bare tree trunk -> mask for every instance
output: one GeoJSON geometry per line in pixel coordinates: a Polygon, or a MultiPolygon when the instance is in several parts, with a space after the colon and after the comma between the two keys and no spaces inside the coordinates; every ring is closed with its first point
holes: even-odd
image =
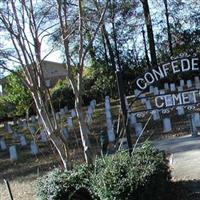
{"type": "Polygon", "coordinates": [[[109,54],[112,67],[112,70],[115,71],[116,63],[114,57],[115,59],[115,55],[111,45],[111,43],[109,39],[108,33],[106,29],[104,23],[102,26],[101,32],[102,30],[103,36],[105,39],[105,43],[108,49],[109,54]]]}
{"type": "Polygon", "coordinates": [[[81,138],[84,151],[84,155],[86,162],[86,163],[91,164],[92,164],[93,160],[93,153],[91,149],[91,145],[90,143],[89,136],[90,132],[85,120],[85,117],[83,113],[82,107],[77,101],[76,103],[76,109],[79,125],[81,138]]]}
{"type": "Polygon", "coordinates": [[[156,55],[155,44],[153,31],[151,17],[149,9],[148,0],[141,0],[141,1],[143,5],[144,14],[146,27],[147,29],[148,41],[150,49],[151,61],[152,67],[158,66],[157,65],[157,57],[156,55]]]}
{"type": "Polygon", "coordinates": [[[168,1],[166,0],[164,0],[165,10],[166,19],[167,23],[167,27],[168,39],[168,43],[169,47],[170,55],[173,56],[173,53],[172,40],[170,28],[169,17],[168,5],[168,1]]]}
{"type": "MultiPolygon", "coordinates": [[[[89,130],[86,123],[84,113],[82,107],[82,102],[83,82],[83,78],[84,64],[85,58],[89,50],[91,50],[93,42],[102,23],[106,10],[109,1],[106,2],[106,6],[103,11],[100,17],[98,24],[89,41],[85,48],[84,41],[84,26],[83,28],[84,22],[84,12],[83,1],[81,0],[78,1],[78,38],[79,43],[78,56],[78,61],[77,65],[78,72],[76,75],[72,72],[72,68],[74,64],[71,64],[72,60],[69,47],[70,43],[69,38],[72,32],[71,31],[69,23],[68,17],[68,5],[66,1],[57,0],[57,10],[60,26],[61,32],[61,36],[65,52],[66,62],[67,77],[69,80],[75,96],[75,105],[77,113],[82,143],[84,150],[85,159],[88,164],[92,163],[92,155],[91,146],[89,140],[89,130]]],[[[93,1],[97,4],[96,0],[93,1]]]]}
{"type": "Polygon", "coordinates": [[[143,28],[142,27],[143,40],[145,51],[145,55],[148,68],[150,69],[151,67],[149,59],[147,47],[146,42],[145,32],[143,28]]]}
{"type": "Polygon", "coordinates": [[[106,62],[107,68],[109,66],[109,62],[107,52],[105,40],[103,34],[101,34],[102,38],[103,45],[104,51],[104,57],[106,62]]]}
{"type": "Polygon", "coordinates": [[[46,111],[45,110],[45,106],[42,100],[41,101],[41,96],[39,93],[39,91],[36,91],[31,93],[35,102],[38,113],[39,116],[46,131],[48,136],[55,147],[58,153],[63,164],[64,168],[68,168],[68,152],[67,147],[64,141],[64,139],[62,139],[61,134],[58,129],[55,129],[55,126],[52,125],[50,117],[46,111]]]}

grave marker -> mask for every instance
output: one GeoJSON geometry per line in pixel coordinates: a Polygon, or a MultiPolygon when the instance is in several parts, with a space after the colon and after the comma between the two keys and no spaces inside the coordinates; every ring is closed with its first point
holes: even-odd
{"type": "Polygon", "coordinates": [[[20,142],[21,146],[26,146],[27,144],[27,142],[25,136],[21,134],[20,137],[20,142]]]}
{"type": "Polygon", "coordinates": [[[43,131],[42,129],[40,133],[41,141],[45,143],[46,142],[48,141],[46,132],[43,128],[43,131]]]}
{"type": "Polygon", "coordinates": [[[1,138],[0,141],[0,149],[4,151],[5,150],[7,149],[7,146],[5,141],[4,138],[1,138]]]}
{"type": "Polygon", "coordinates": [[[174,83],[170,83],[170,90],[172,91],[176,91],[176,87],[174,83]]]}
{"type": "Polygon", "coordinates": [[[72,109],[71,112],[71,117],[73,118],[77,116],[75,109],[72,109]]]}
{"type": "Polygon", "coordinates": [[[16,150],[16,146],[14,145],[12,146],[10,146],[9,149],[10,159],[11,161],[15,161],[18,160],[17,151],[16,150]]]}
{"type": "Polygon", "coordinates": [[[67,120],[67,125],[69,129],[72,129],[73,127],[73,122],[72,117],[68,117],[67,120]]]}
{"type": "Polygon", "coordinates": [[[135,126],[135,130],[136,136],[139,136],[141,133],[143,129],[142,124],[143,123],[135,123],[134,128],[135,126]]]}
{"type": "Polygon", "coordinates": [[[31,148],[31,154],[33,155],[37,155],[39,152],[38,147],[34,141],[31,141],[31,146],[30,144],[31,148]]]}
{"type": "Polygon", "coordinates": [[[164,118],[163,121],[163,132],[166,133],[172,131],[172,127],[170,118],[164,118]]]}
{"type": "Polygon", "coordinates": [[[169,90],[169,84],[168,83],[164,83],[164,88],[165,90],[169,90]]]}
{"type": "Polygon", "coordinates": [[[187,87],[190,88],[192,87],[192,80],[187,80],[187,87]]]}

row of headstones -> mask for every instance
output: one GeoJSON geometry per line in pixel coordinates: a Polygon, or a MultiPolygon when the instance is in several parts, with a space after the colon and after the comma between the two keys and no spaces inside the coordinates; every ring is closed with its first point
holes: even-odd
{"type": "MultiPolygon", "coordinates": [[[[111,112],[110,101],[109,96],[106,96],[105,99],[105,108],[106,120],[107,130],[108,138],[109,142],[114,142],[115,140],[115,131],[113,125],[112,116],[111,112]]],[[[135,130],[136,137],[137,136],[139,136],[143,129],[143,127],[142,123],[138,122],[137,123],[137,119],[136,114],[132,113],[129,116],[130,124],[135,130]]],[[[163,118],[163,132],[167,132],[171,131],[171,120],[169,118],[165,118],[164,120],[163,118]]],[[[126,105],[128,110],[129,110],[127,98],[126,100],[126,105]]]]}
{"type": "MultiPolygon", "coordinates": [[[[61,130],[61,132],[66,139],[70,138],[69,137],[69,130],[73,128],[74,127],[73,122],[73,118],[77,116],[76,112],[73,108],[71,111],[70,109],[71,115],[71,117],[68,117],[67,120],[67,128],[65,125],[61,130]]],[[[33,135],[37,132],[36,128],[37,118],[36,116],[31,116],[31,118],[30,118],[32,123],[28,126],[25,120],[23,120],[17,125],[23,125],[23,128],[28,128],[31,134],[33,135]]],[[[86,120],[88,124],[91,124],[93,119],[92,119],[95,107],[96,107],[96,100],[92,100],[90,103],[86,112],[86,120]]],[[[8,133],[12,134],[12,135],[15,140],[18,136],[19,135],[20,141],[21,144],[26,143],[25,140],[26,140],[23,134],[18,134],[14,131],[11,123],[7,123],[5,126],[8,133]]],[[[43,142],[47,142],[47,138],[46,134],[44,130],[41,130],[40,135],[41,141],[43,142]]],[[[65,108],[61,109],[59,113],[59,118],[65,115],[68,110],[66,106],[65,108]]]]}
{"type": "MultiPolygon", "coordinates": [[[[73,128],[74,127],[73,122],[73,117],[74,119],[77,115],[75,109],[68,110],[67,106],[63,108],[58,112],[56,114],[56,120],[60,120],[61,119],[66,115],[68,111],[70,112],[71,116],[67,117],[67,126],[69,130],[73,128]]],[[[36,132],[36,124],[37,122],[40,126],[41,124],[41,120],[36,116],[32,116],[30,117],[31,124],[29,124],[29,127],[25,119],[21,120],[18,120],[17,123],[20,128],[24,129],[28,128],[32,135],[33,134],[36,132]]],[[[90,103],[86,112],[86,122],[89,124],[91,124],[93,120],[92,118],[93,116],[94,110],[96,106],[96,100],[92,100],[90,103]]],[[[12,133],[14,132],[12,127],[12,123],[7,123],[3,125],[8,133],[12,133]]],[[[63,131],[66,132],[66,131],[67,130],[63,131]]]]}
{"type": "MultiPolygon", "coordinates": [[[[19,137],[20,143],[24,144],[23,143],[23,141],[25,141],[26,140],[24,135],[21,133],[16,132],[18,131],[14,131],[12,125],[8,123],[7,125],[7,129],[8,133],[12,134],[13,139],[18,139],[19,137]]],[[[40,133],[40,137],[42,142],[47,142],[47,135],[45,131],[46,130],[41,130],[40,133]]],[[[35,126],[31,125],[29,128],[29,132],[30,131],[33,136],[37,131],[35,126]]]]}
{"type": "MultiPolygon", "coordinates": [[[[17,120],[16,124],[19,128],[23,129],[27,129],[28,128],[33,127],[38,123],[39,125],[43,124],[41,123],[41,119],[37,116],[32,115],[29,119],[29,120],[28,124],[26,120],[27,119],[21,119],[17,120]],[[28,125],[29,122],[29,126],[28,125]]],[[[76,117],[76,113],[75,109],[69,110],[67,106],[63,107],[65,108],[61,108],[59,112],[56,112],[56,120],[60,120],[61,119],[69,112],[70,112],[71,116],[71,118],[72,118],[76,117]]],[[[13,132],[12,127],[12,125],[15,125],[14,122],[6,122],[4,125],[5,128],[8,133],[12,133],[13,132]]],[[[31,134],[34,130],[34,128],[31,128],[31,134]]],[[[70,122],[69,122],[70,126],[72,126],[70,122]]],[[[70,121],[72,120],[68,120],[70,121]]]]}
{"type": "MultiPolygon", "coordinates": [[[[96,105],[96,100],[92,100],[87,108],[86,115],[86,121],[89,126],[93,121],[93,115],[96,105]]],[[[73,128],[74,128],[73,119],[74,118],[78,115],[77,114],[75,110],[73,108],[71,111],[71,117],[68,117],[67,120],[67,126],[69,130],[73,128]]]]}
{"type": "MultiPolygon", "coordinates": [[[[159,90],[158,87],[149,86],[149,92],[154,94],[155,95],[164,95],[166,90],[175,91],[176,91],[176,87],[175,83],[164,83],[164,89],[159,90]]],[[[146,98],[144,93],[140,94],[140,91],[136,89],[135,92],[134,90],[136,96],[138,96],[139,100],[141,97],[141,101],[144,105],[147,110],[151,110],[152,108],[151,102],[150,99],[146,98]]],[[[184,107],[182,106],[177,106],[176,109],[178,115],[183,115],[185,114],[184,107]]],[[[177,87],[178,92],[182,92],[185,84],[184,80],[180,80],[180,86],[177,87]]],[[[199,77],[196,76],[195,79],[195,87],[196,89],[200,89],[200,82],[199,77]]],[[[155,112],[153,114],[153,120],[159,120],[160,118],[159,113],[156,109],[155,112]]],[[[169,105],[173,105],[172,98],[169,96],[166,97],[167,103],[169,105]]],[[[190,88],[191,88],[193,84],[192,85],[192,80],[187,80],[187,87],[190,88]]],[[[189,96],[191,104],[194,101],[193,94],[192,94],[190,95],[189,96]]]]}
{"type": "MultiPolygon", "coordinates": [[[[2,137],[0,140],[0,150],[4,151],[8,149],[9,149],[10,159],[10,160],[14,161],[18,160],[18,156],[17,152],[16,145],[13,145],[8,147],[6,144],[5,140],[2,137]]],[[[39,151],[37,144],[33,141],[31,141],[30,145],[31,155],[36,155],[40,152],[39,151]]],[[[28,146],[27,145],[27,142],[26,145],[25,144],[25,140],[24,142],[23,140],[23,145],[28,146]]]]}
{"type": "MultiPolygon", "coordinates": [[[[23,147],[28,145],[28,143],[29,143],[24,135],[20,133],[20,134],[15,132],[14,134],[13,132],[13,139],[18,139],[21,146],[23,147]]],[[[40,133],[40,141],[45,143],[46,141],[47,143],[48,139],[45,131],[43,129],[40,133]]],[[[0,141],[0,147],[1,147],[0,149],[4,150],[7,149],[7,146],[5,141],[4,138],[1,138],[0,141]]]]}
{"type": "MultiPolygon", "coordinates": [[[[192,88],[194,85],[195,89],[200,89],[200,78],[197,76],[195,76],[194,79],[194,84],[192,80],[187,80],[185,85],[185,80],[180,79],[182,80],[179,81],[179,85],[177,88],[175,83],[164,83],[164,88],[160,90],[157,88],[159,87],[149,86],[149,93],[151,93],[155,95],[164,94],[166,93],[164,92],[169,90],[169,91],[173,92],[177,90],[179,91],[183,91],[184,87],[191,88],[192,88]]],[[[140,90],[136,89],[134,91],[135,96],[139,96],[139,98],[144,98],[145,96],[145,94],[144,93],[140,94],[141,92],[140,90]]]]}
{"type": "MultiPolygon", "coordinates": [[[[136,136],[139,136],[143,129],[143,126],[141,122],[137,122],[137,119],[135,114],[133,113],[131,113],[129,117],[130,117],[130,123],[135,129],[136,136]]],[[[200,126],[200,114],[196,112],[191,114],[191,123],[192,123],[191,125],[194,132],[197,132],[197,128],[199,128],[200,126]]],[[[163,133],[167,133],[171,131],[172,131],[172,122],[171,118],[167,117],[164,117],[162,120],[163,133]]]]}

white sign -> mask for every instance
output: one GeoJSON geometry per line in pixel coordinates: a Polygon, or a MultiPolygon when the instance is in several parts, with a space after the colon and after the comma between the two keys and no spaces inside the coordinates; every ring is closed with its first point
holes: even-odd
{"type": "Polygon", "coordinates": [[[197,98],[199,98],[200,96],[200,91],[198,90],[195,90],[191,91],[182,92],[175,94],[175,93],[163,95],[161,96],[156,96],[155,99],[155,104],[156,108],[164,108],[173,106],[177,106],[184,105],[193,104],[197,103],[197,98]]]}
{"type": "Polygon", "coordinates": [[[147,72],[141,77],[139,77],[136,81],[137,88],[141,90],[145,90],[149,85],[153,84],[158,81],[164,78],[167,78],[169,74],[173,73],[174,74],[175,74],[192,71],[199,71],[199,58],[195,57],[191,58],[185,58],[174,60],[168,63],[166,63],[158,67],[147,72]]]}

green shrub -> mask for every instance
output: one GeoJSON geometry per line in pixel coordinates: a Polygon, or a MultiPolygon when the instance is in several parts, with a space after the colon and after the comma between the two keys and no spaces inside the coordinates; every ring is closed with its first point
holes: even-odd
{"type": "Polygon", "coordinates": [[[97,161],[96,164],[97,168],[96,173],[93,173],[91,177],[91,185],[93,193],[98,196],[102,200],[111,200],[115,199],[120,200],[131,199],[144,200],[142,199],[155,200],[159,200],[164,199],[165,191],[169,190],[170,173],[168,168],[167,161],[164,154],[152,147],[149,143],[145,143],[141,148],[138,148],[131,158],[130,158],[126,152],[118,153],[112,156],[108,156],[103,159],[97,161]]]}
{"type": "Polygon", "coordinates": [[[59,80],[55,86],[51,89],[51,93],[52,101],[54,107],[56,111],[58,111],[65,106],[68,106],[68,108],[73,108],[74,106],[74,97],[73,90],[72,90],[70,85],[68,81],[66,80],[59,80]]]}
{"type": "Polygon", "coordinates": [[[92,199],[107,200],[124,200],[128,199],[147,200],[164,200],[168,191],[169,193],[170,173],[164,153],[158,151],[148,143],[145,143],[144,145],[136,150],[130,158],[127,152],[119,152],[113,155],[106,156],[95,161],[94,166],[90,167],[86,165],[81,165],[70,171],[62,172],[57,170],[39,180],[39,187],[38,194],[41,200],[45,200],[50,199],[54,200],[71,199],[90,199],[91,194],[92,199]],[[82,194],[77,198],[78,193],[85,194],[85,198],[82,194]],[[86,193],[90,193],[88,196],[86,197],[86,193]]]}
{"type": "MultiPolygon", "coordinates": [[[[64,171],[57,169],[54,170],[45,176],[39,179],[38,178],[37,190],[37,194],[40,200],[66,200],[70,199],[71,200],[75,200],[77,195],[77,191],[80,191],[80,193],[84,193],[83,188],[89,188],[89,177],[90,171],[88,166],[86,165],[81,165],[77,167],[72,171],[64,171]]],[[[87,198],[87,196],[89,194],[85,194],[87,198]]]]}

